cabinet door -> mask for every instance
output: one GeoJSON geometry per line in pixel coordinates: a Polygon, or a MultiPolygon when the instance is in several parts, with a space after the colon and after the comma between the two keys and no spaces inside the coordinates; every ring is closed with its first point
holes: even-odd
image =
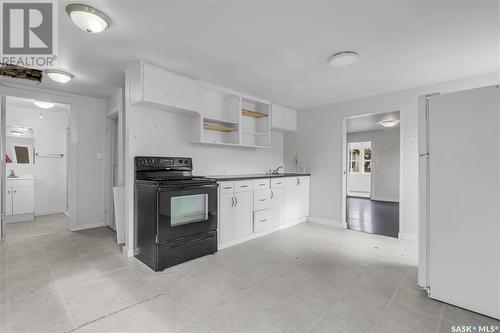
{"type": "Polygon", "coordinates": [[[174,99],[173,98],[173,74],[165,70],[148,64],[144,64],[143,69],[143,88],[142,86],[145,101],[162,105],[173,106],[174,99]]]}
{"type": "Polygon", "coordinates": [[[272,128],[281,129],[283,129],[284,114],[283,113],[283,107],[279,105],[273,103],[272,107],[271,120],[271,124],[272,128]]]}
{"type": "Polygon", "coordinates": [[[298,192],[298,217],[307,217],[309,214],[309,177],[299,177],[298,192]]]}
{"type": "Polygon", "coordinates": [[[234,211],[233,210],[234,198],[232,193],[228,194],[221,194],[219,202],[219,212],[218,210],[219,218],[219,223],[218,232],[219,242],[222,243],[234,239],[234,232],[233,215],[234,211]]]}
{"type": "Polygon", "coordinates": [[[13,190],[12,188],[7,188],[6,190],[6,194],[5,205],[6,203],[5,209],[5,213],[7,216],[11,216],[13,212],[12,208],[13,190]]]}
{"type": "Polygon", "coordinates": [[[299,193],[298,189],[299,181],[298,182],[299,177],[289,177],[284,180],[285,188],[285,220],[286,222],[298,219],[300,217],[299,210],[300,212],[299,201],[299,193]]]}
{"type": "Polygon", "coordinates": [[[296,110],[287,108],[284,113],[284,129],[291,131],[297,131],[297,112],[296,110]]]}
{"type": "Polygon", "coordinates": [[[174,101],[174,106],[181,109],[193,111],[199,111],[199,104],[200,94],[199,83],[197,80],[179,75],[174,74],[173,77],[174,101]]]}
{"type": "Polygon", "coordinates": [[[245,236],[253,232],[253,192],[242,192],[240,193],[235,193],[234,221],[234,238],[245,236]]]}
{"type": "Polygon", "coordinates": [[[285,198],[284,196],[285,192],[284,188],[276,188],[271,190],[271,222],[272,226],[276,226],[284,223],[285,219],[284,215],[285,213],[285,198]]]}
{"type": "Polygon", "coordinates": [[[12,211],[13,215],[20,214],[34,213],[34,208],[33,187],[19,187],[13,188],[12,211]]]}

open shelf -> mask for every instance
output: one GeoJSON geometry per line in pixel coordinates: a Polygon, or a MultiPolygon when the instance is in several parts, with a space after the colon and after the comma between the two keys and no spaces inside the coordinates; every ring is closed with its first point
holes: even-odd
{"type": "Polygon", "coordinates": [[[204,122],[203,124],[203,128],[206,130],[209,130],[223,132],[227,133],[237,131],[237,128],[232,127],[228,127],[220,124],[204,122]]]}
{"type": "Polygon", "coordinates": [[[223,119],[210,117],[203,117],[204,123],[212,123],[224,125],[237,125],[239,121],[235,121],[223,119]]]}
{"type": "Polygon", "coordinates": [[[268,114],[263,113],[261,112],[253,111],[245,109],[242,109],[242,115],[245,116],[255,118],[259,118],[268,117],[268,114]]]}

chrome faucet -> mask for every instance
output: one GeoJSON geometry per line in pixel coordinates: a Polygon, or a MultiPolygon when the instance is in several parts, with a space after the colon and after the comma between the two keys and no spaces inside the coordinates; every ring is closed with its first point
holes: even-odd
{"type": "Polygon", "coordinates": [[[270,169],[268,172],[268,174],[279,174],[279,170],[284,168],[283,167],[282,165],[280,166],[279,166],[275,169],[270,169]]]}

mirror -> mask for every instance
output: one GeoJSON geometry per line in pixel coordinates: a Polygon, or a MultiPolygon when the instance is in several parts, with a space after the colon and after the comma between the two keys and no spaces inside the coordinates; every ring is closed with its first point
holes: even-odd
{"type": "Polygon", "coordinates": [[[16,158],[17,163],[20,164],[28,164],[30,163],[29,150],[27,146],[14,146],[14,150],[16,158]]]}

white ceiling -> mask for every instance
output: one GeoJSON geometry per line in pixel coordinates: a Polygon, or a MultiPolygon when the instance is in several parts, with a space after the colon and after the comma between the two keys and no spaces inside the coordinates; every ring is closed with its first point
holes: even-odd
{"type": "MultiPolygon", "coordinates": [[[[389,119],[400,120],[400,114],[398,110],[394,112],[367,115],[349,118],[347,120],[347,131],[348,133],[369,131],[374,130],[382,130],[387,128],[383,127],[380,123],[381,121],[389,119]]],[[[395,126],[399,128],[399,124],[395,126]]]]}
{"type": "Polygon", "coordinates": [[[301,108],[498,71],[500,58],[499,49],[499,2],[411,1],[344,1],[254,2],[200,1],[84,1],[108,14],[113,22],[110,29],[101,34],[86,34],[71,23],[63,8],[72,1],[61,0],[59,9],[60,49],[60,67],[75,74],[75,79],[66,86],[45,81],[42,87],[97,97],[107,97],[123,83],[123,71],[140,59],[211,82],[239,90],[291,106],[301,108]],[[325,60],[332,54],[344,50],[354,50],[360,53],[359,62],[343,68],[330,68],[325,60]]]}

